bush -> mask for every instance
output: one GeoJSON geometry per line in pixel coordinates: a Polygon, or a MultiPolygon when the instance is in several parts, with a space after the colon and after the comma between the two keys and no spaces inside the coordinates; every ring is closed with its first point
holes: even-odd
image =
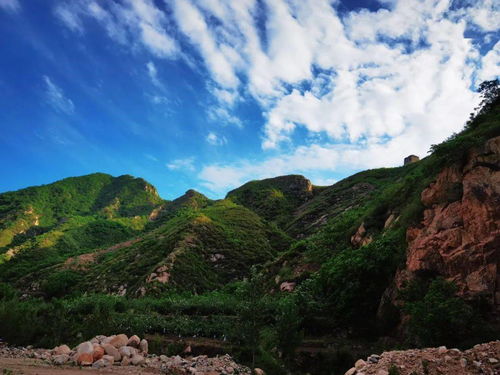
{"type": "Polygon", "coordinates": [[[81,276],[79,273],[69,270],[65,270],[50,275],[47,279],[42,286],[42,289],[48,298],[59,298],[65,295],[75,291],[75,287],[77,283],[81,280],[81,276]]]}
{"type": "Polygon", "coordinates": [[[405,248],[401,246],[401,238],[405,235],[403,231],[398,230],[387,233],[368,245],[355,250],[351,249],[345,250],[325,264],[319,272],[319,276],[316,280],[316,298],[324,301],[327,305],[326,310],[342,325],[351,325],[358,328],[368,328],[373,326],[378,305],[383,292],[388,286],[394,276],[396,269],[404,258],[404,252],[405,248]]]}
{"type": "Polygon", "coordinates": [[[474,323],[475,315],[472,308],[463,300],[456,296],[456,287],[451,283],[441,278],[438,278],[431,281],[426,288],[425,282],[420,281],[416,281],[410,284],[403,293],[403,297],[407,300],[404,307],[405,312],[410,316],[409,326],[411,337],[418,345],[429,346],[434,346],[443,345],[454,346],[469,336],[474,323]]]}

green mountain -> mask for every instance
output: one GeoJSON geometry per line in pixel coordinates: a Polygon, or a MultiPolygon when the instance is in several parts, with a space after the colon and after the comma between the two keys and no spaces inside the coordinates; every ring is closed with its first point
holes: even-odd
{"type": "Polygon", "coordinates": [[[230,351],[242,361],[264,368],[269,374],[302,373],[327,374],[345,371],[354,359],[388,348],[443,345],[463,347],[499,337],[500,320],[497,281],[500,231],[500,90],[485,93],[481,109],[468,121],[463,131],[432,147],[429,157],[400,167],[363,171],[327,187],[315,187],[305,177],[295,175],[252,181],[228,193],[226,199],[213,201],[193,190],[172,201],[161,200],[153,186],[138,177],[97,174],[66,179],[47,185],[0,194],[0,322],[0,336],[19,344],[52,345],[76,341],[79,336],[122,332],[153,336],[160,352],[181,353],[190,336],[189,345],[207,350],[207,339],[217,340],[215,347],[230,351]]]}

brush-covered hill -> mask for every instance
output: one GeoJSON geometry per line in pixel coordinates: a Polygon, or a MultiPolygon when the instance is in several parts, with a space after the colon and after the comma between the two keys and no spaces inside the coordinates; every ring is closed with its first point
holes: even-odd
{"type": "Polygon", "coordinates": [[[21,190],[0,195],[3,206],[4,233],[14,232],[13,227],[18,232],[4,248],[3,262],[0,266],[0,279],[11,283],[24,292],[35,295],[63,296],[68,293],[92,291],[122,295],[140,296],[172,289],[199,292],[220,288],[229,282],[239,280],[248,275],[251,267],[272,260],[279,252],[288,248],[290,241],[286,235],[251,211],[228,200],[212,201],[194,190],[189,190],[182,196],[172,201],[165,201],[159,198],[154,187],[143,180],[128,176],[114,177],[102,174],[65,179],[49,185],[21,190]]]}

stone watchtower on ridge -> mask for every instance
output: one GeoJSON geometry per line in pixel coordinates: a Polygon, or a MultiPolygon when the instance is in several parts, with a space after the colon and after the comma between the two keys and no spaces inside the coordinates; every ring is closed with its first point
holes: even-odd
{"type": "Polygon", "coordinates": [[[416,162],[420,160],[418,156],[414,155],[410,155],[404,158],[404,165],[405,165],[416,162]]]}

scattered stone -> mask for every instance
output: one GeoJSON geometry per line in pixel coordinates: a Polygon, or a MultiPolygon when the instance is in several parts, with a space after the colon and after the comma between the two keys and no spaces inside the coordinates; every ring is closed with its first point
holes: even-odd
{"type": "Polygon", "coordinates": [[[105,352],[105,351],[102,346],[101,346],[98,344],[94,344],[94,350],[92,354],[93,356],[93,360],[95,361],[99,360],[104,356],[105,352]]]}
{"type": "Polygon", "coordinates": [[[130,358],[134,355],[137,354],[137,350],[135,348],[128,346],[122,346],[119,350],[119,352],[122,357],[126,357],[130,358]]]}
{"type": "Polygon", "coordinates": [[[141,341],[139,337],[136,335],[134,335],[130,337],[126,345],[131,347],[138,348],[141,341]]]}
{"type": "Polygon", "coordinates": [[[70,358],[68,354],[60,354],[58,355],[54,355],[52,358],[54,364],[57,365],[62,365],[68,362],[70,358]]]}
{"type": "Polygon", "coordinates": [[[117,349],[112,345],[108,343],[109,344],[103,344],[102,346],[106,354],[114,357],[114,361],[120,361],[121,359],[121,355],[117,349]]]}
{"type": "Polygon", "coordinates": [[[84,354],[84,353],[88,354],[92,354],[94,349],[93,345],[91,342],[87,341],[88,342],[84,342],[78,345],[77,349],[77,353],[80,354],[84,354]]]}
{"type": "Polygon", "coordinates": [[[108,365],[108,361],[107,363],[104,359],[100,359],[96,361],[92,364],[93,369],[94,368],[98,369],[109,366],[108,365]]]}
{"type": "Polygon", "coordinates": [[[499,362],[496,358],[489,358],[488,361],[490,364],[495,364],[499,362]]]}
{"type": "Polygon", "coordinates": [[[344,374],[347,375],[354,375],[356,373],[357,369],[354,367],[350,369],[344,374]]]}
{"type": "Polygon", "coordinates": [[[138,366],[136,365],[141,365],[145,363],[145,360],[143,356],[138,354],[136,354],[132,356],[131,361],[132,364],[138,366]]]}
{"type": "Polygon", "coordinates": [[[129,339],[128,338],[125,334],[120,334],[116,336],[108,342],[116,348],[119,348],[127,345],[129,339]]]}
{"type": "Polygon", "coordinates": [[[360,369],[366,365],[366,362],[364,360],[360,359],[355,363],[355,368],[359,370],[360,369]]]}
{"type": "Polygon", "coordinates": [[[103,359],[107,364],[107,366],[112,366],[115,360],[113,356],[109,355],[105,355],[102,357],[102,361],[103,359]]]}
{"type": "Polygon", "coordinates": [[[265,375],[265,373],[262,369],[258,368],[255,368],[254,370],[254,374],[257,375],[265,375]]]}
{"type": "Polygon", "coordinates": [[[84,353],[86,352],[77,354],[77,359],[76,361],[78,365],[85,366],[89,366],[93,364],[93,357],[92,353],[84,353]]]}
{"type": "Polygon", "coordinates": [[[467,360],[465,358],[461,358],[460,360],[460,364],[462,368],[465,368],[467,365],[467,360]]]}
{"type": "Polygon", "coordinates": [[[140,351],[143,353],[148,354],[148,341],[144,339],[143,338],[140,342],[139,347],[140,351]]]}
{"type": "Polygon", "coordinates": [[[70,352],[71,354],[71,349],[66,345],[62,345],[55,347],[53,350],[53,354],[56,355],[62,355],[64,354],[69,355],[70,352]]]}
{"type": "Polygon", "coordinates": [[[101,344],[109,344],[111,341],[112,340],[117,336],[115,335],[111,335],[113,336],[105,337],[101,340],[101,344]]]}
{"type": "Polygon", "coordinates": [[[447,350],[446,346],[440,346],[438,349],[438,353],[441,354],[443,354],[447,352],[447,350]]]}
{"type": "Polygon", "coordinates": [[[128,357],[123,357],[121,361],[121,366],[128,366],[130,363],[130,358],[128,357]]]}
{"type": "Polygon", "coordinates": [[[376,375],[389,375],[389,372],[383,369],[381,369],[377,371],[376,375]]]}

